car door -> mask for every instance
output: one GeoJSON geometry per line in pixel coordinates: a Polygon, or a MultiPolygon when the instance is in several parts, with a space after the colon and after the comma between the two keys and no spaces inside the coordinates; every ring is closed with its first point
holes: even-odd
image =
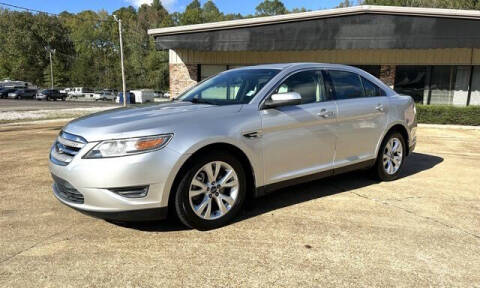
{"type": "Polygon", "coordinates": [[[335,97],[338,108],[336,136],[337,140],[336,145],[336,153],[334,163],[336,168],[356,163],[375,158],[375,153],[377,144],[385,129],[387,121],[388,99],[380,88],[368,80],[354,72],[339,70],[328,70],[328,80],[335,97]]]}
{"type": "Polygon", "coordinates": [[[323,76],[321,70],[308,70],[294,73],[274,89],[273,94],[292,92],[296,92],[301,95],[302,101],[300,105],[285,106],[261,110],[262,128],[263,135],[262,140],[264,167],[265,183],[270,184],[331,169],[333,164],[335,139],[334,132],[337,109],[336,104],[326,92],[323,76]]]}
{"type": "Polygon", "coordinates": [[[36,94],[36,90],[32,89],[29,89],[28,92],[28,96],[32,98],[34,98],[36,94]]]}

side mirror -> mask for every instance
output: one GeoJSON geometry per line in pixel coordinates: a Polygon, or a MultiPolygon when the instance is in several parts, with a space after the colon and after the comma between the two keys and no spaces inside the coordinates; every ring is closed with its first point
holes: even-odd
{"type": "Polygon", "coordinates": [[[275,94],[271,95],[264,103],[263,107],[268,109],[269,108],[274,108],[284,106],[298,105],[301,104],[302,99],[300,94],[296,92],[286,92],[288,93],[283,93],[275,94]]]}

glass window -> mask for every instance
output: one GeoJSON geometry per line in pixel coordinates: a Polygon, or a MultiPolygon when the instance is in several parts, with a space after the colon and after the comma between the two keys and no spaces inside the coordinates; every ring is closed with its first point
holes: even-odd
{"type": "Polygon", "coordinates": [[[201,92],[201,99],[213,99],[230,100],[234,100],[237,98],[239,90],[242,84],[241,79],[234,79],[229,83],[225,82],[208,88],[201,92]]]}
{"type": "Polygon", "coordinates": [[[469,105],[480,105],[480,66],[475,66],[473,69],[472,79],[471,90],[469,105]]]}
{"type": "Polygon", "coordinates": [[[455,84],[456,72],[455,66],[433,66],[431,74],[431,93],[430,104],[452,104],[453,100],[454,88],[455,84]]]}
{"type": "Polygon", "coordinates": [[[228,71],[208,79],[200,83],[184,93],[179,98],[179,100],[197,103],[204,103],[216,105],[246,104],[263,88],[265,84],[269,82],[280,70],[274,69],[244,69],[242,70],[236,70],[228,71]]]}
{"type": "Polygon", "coordinates": [[[456,66],[456,72],[454,88],[453,95],[452,104],[459,106],[467,106],[468,90],[470,78],[471,66],[456,66]]]}
{"type": "Polygon", "coordinates": [[[411,96],[415,102],[423,102],[427,105],[428,92],[426,80],[427,70],[427,66],[414,66],[400,65],[396,67],[394,85],[394,89],[397,93],[411,96]]]}
{"type": "Polygon", "coordinates": [[[360,76],[355,73],[344,71],[335,70],[331,70],[328,72],[334,87],[336,99],[342,100],[343,99],[350,99],[355,98],[364,97],[364,90],[361,83],[360,76]]]}
{"type": "Polygon", "coordinates": [[[373,97],[384,96],[386,95],[383,90],[376,85],[370,81],[362,77],[361,77],[363,85],[365,92],[365,96],[368,97],[373,97]]]}
{"type": "Polygon", "coordinates": [[[296,92],[302,97],[302,104],[325,101],[327,100],[324,83],[321,71],[302,71],[304,72],[299,72],[291,76],[286,80],[276,89],[275,93],[279,93],[296,92]]]}

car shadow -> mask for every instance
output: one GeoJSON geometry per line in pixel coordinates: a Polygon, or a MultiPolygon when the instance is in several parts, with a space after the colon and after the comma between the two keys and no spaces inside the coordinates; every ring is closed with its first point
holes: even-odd
{"type": "MultiPolygon", "coordinates": [[[[260,198],[249,201],[244,209],[234,222],[239,222],[262,214],[271,212],[275,210],[320,198],[368,186],[379,182],[369,177],[367,171],[362,170],[352,172],[323,179],[293,186],[281,189],[260,198]],[[340,180],[342,184],[342,188],[336,185],[340,180]],[[330,189],[321,189],[324,186],[330,189]]],[[[432,155],[420,153],[412,153],[407,159],[399,178],[400,179],[411,176],[430,169],[442,162],[443,158],[432,155]]],[[[173,217],[167,218],[169,219],[155,222],[135,223],[114,223],[126,228],[150,232],[159,232],[178,231],[190,229],[181,224],[178,220],[173,217]]]]}

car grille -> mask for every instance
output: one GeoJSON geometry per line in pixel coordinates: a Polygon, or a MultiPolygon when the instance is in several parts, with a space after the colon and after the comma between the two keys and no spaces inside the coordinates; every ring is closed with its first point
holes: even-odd
{"type": "Polygon", "coordinates": [[[54,193],[60,198],[66,201],[78,204],[83,204],[84,202],[84,196],[69,183],[66,181],[52,174],[52,177],[54,181],[54,193]]]}
{"type": "Polygon", "coordinates": [[[57,138],[56,141],[52,147],[50,155],[50,158],[53,163],[64,166],[68,165],[79,152],[88,142],[82,137],[67,133],[62,131],[57,138]]]}

